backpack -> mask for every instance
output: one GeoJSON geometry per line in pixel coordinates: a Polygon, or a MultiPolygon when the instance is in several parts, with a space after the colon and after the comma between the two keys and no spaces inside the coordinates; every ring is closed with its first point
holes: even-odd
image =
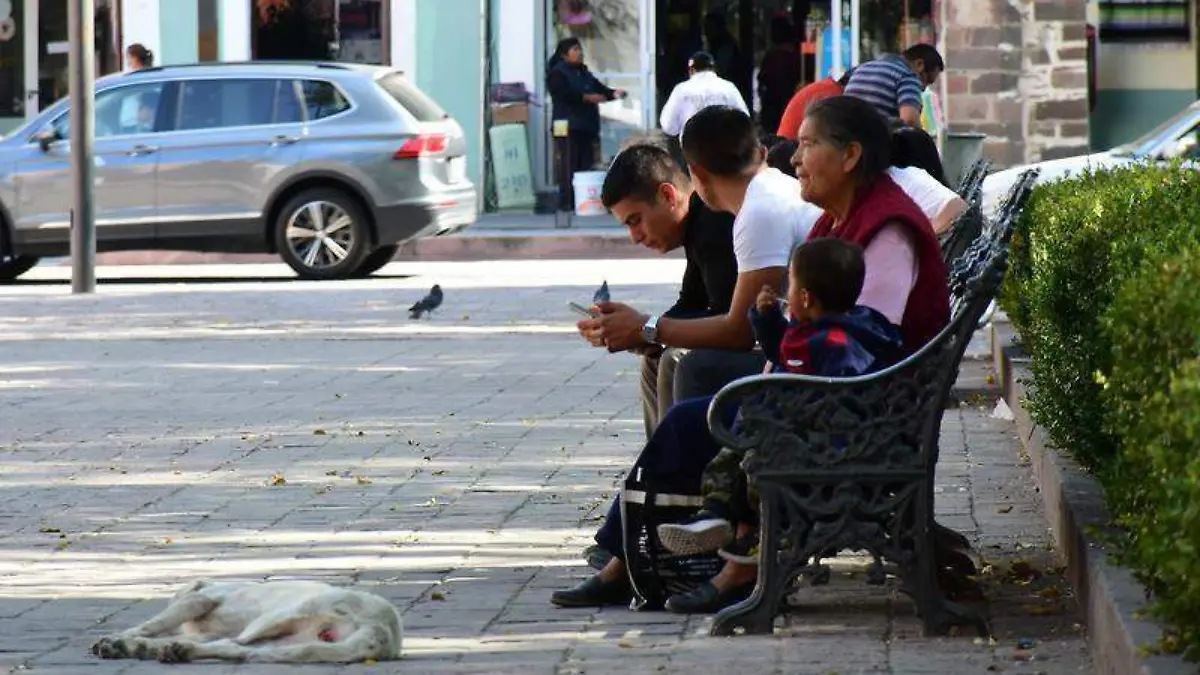
{"type": "Polygon", "coordinates": [[[681,522],[692,516],[704,501],[698,489],[681,489],[677,486],[650,484],[644,480],[639,458],[625,480],[621,496],[622,531],[626,566],[635,597],[630,608],[637,610],[661,610],[670,595],[687,592],[712,579],[726,563],[714,552],[680,556],[667,551],[662,545],[657,533],[658,524],[681,522]]]}

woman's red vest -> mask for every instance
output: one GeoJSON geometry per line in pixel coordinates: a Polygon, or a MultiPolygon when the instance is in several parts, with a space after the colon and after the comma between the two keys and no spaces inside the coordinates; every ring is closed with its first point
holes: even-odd
{"type": "Polygon", "coordinates": [[[918,270],[916,282],[907,299],[900,328],[906,354],[917,351],[940,332],[949,322],[950,308],[947,270],[942,258],[940,246],[934,234],[929,220],[909,197],[886,174],[881,176],[859,195],[841,226],[834,230],[834,217],[828,213],[821,218],[810,233],[809,238],[834,237],[859,244],[865,249],[877,233],[886,226],[896,224],[905,228],[913,245],[918,270]]]}

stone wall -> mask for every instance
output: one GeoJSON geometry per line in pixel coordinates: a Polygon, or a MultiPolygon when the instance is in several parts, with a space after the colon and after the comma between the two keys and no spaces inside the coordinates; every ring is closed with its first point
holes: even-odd
{"type": "Polygon", "coordinates": [[[947,63],[946,102],[947,127],[952,131],[972,131],[988,134],[984,153],[998,168],[1088,152],[1086,29],[1085,0],[944,0],[942,42],[947,63]]]}

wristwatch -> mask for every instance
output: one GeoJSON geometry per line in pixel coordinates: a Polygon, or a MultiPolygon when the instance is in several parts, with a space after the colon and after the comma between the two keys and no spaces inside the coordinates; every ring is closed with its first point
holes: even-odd
{"type": "Polygon", "coordinates": [[[642,336],[645,342],[652,344],[659,344],[658,339],[658,327],[659,315],[651,315],[642,328],[642,336]]]}

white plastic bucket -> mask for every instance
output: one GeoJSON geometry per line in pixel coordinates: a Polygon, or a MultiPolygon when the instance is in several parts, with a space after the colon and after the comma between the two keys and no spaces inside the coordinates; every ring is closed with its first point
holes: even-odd
{"type": "Polygon", "coordinates": [[[575,203],[575,215],[584,216],[603,215],[606,211],[601,200],[601,192],[606,173],[601,171],[586,171],[573,173],[573,187],[575,203]]]}

